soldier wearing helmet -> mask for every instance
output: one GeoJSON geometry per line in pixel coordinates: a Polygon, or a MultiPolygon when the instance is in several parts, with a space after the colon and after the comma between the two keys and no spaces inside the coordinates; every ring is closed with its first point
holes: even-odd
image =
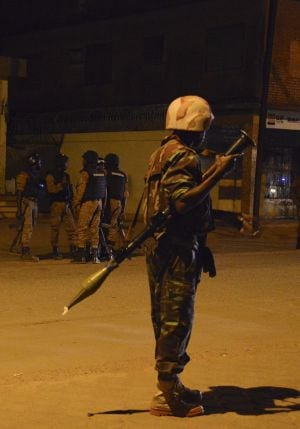
{"type": "Polygon", "coordinates": [[[54,259],[62,259],[62,255],[59,250],[59,235],[61,224],[63,224],[69,241],[71,255],[74,255],[75,251],[76,231],[75,222],[71,208],[72,196],[72,187],[69,174],[66,172],[68,165],[68,157],[64,154],[59,153],[55,158],[53,170],[46,175],[46,186],[50,199],[50,218],[51,238],[52,254],[54,259]]]}
{"type": "Polygon", "coordinates": [[[172,130],[170,135],[164,139],[160,147],[151,155],[145,178],[145,186],[143,197],[144,222],[149,224],[153,215],[169,206],[173,214],[169,223],[145,243],[146,259],[151,297],[152,321],[156,343],[155,351],[156,369],[158,373],[158,392],[152,400],[150,412],[155,415],[174,415],[183,417],[203,414],[204,410],[201,404],[201,391],[186,388],[180,380],[179,376],[190,359],[187,353],[187,349],[192,329],[195,295],[202,271],[208,271],[212,277],[216,274],[211,252],[206,246],[206,234],[213,229],[209,192],[226,171],[231,167],[233,160],[231,156],[218,157],[212,166],[204,174],[201,170],[201,161],[198,153],[203,145],[205,134],[214,118],[212,111],[207,101],[197,96],[184,96],[176,99],[168,107],[166,118],[166,130],[172,130]]]}
{"type": "Polygon", "coordinates": [[[22,224],[21,246],[21,259],[37,262],[39,259],[31,253],[30,244],[34,226],[36,225],[38,212],[38,199],[40,196],[43,186],[43,184],[40,178],[40,172],[42,164],[40,155],[37,153],[31,153],[26,159],[26,168],[18,174],[16,178],[17,208],[16,216],[22,224]]]}
{"type": "Polygon", "coordinates": [[[76,213],[77,211],[77,243],[76,241],[77,250],[73,262],[83,263],[87,262],[86,251],[86,246],[90,244],[92,252],[92,263],[100,263],[98,250],[99,242],[99,229],[101,214],[103,206],[103,201],[106,197],[106,175],[103,169],[99,169],[99,157],[96,151],[88,150],[83,155],[83,169],[81,170],[79,179],[73,201],[73,206],[76,213]]]}
{"type": "Polygon", "coordinates": [[[125,217],[125,212],[126,202],[129,195],[128,186],[128,181],[127,176],[119,167],[120,160],[118,154],[110,153],[105,156],[105,165],[107,172],[107,205],[105,215],[105,219],[109,224],[108,237],[108,241],[111,247],[116,251],[121,245],[125,238],[122,233],[123,229],[119,227],[125,217]]]}

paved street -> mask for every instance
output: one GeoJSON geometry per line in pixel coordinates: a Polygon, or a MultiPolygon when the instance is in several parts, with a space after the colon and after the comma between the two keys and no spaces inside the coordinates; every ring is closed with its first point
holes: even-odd
{"type": "MultiPolygon", "coordinates": [[[[96,294],[74,307],[65,317],[61,316],[63,308],[78,291],[81,280],[100,267],[92,264],[74,265],[67,259],[60,261],[45,259],[37,263],[20,262],[18,255],[6,252],[15,231],[9,228],[10,221],[0,220],[0,297],[1,303],[0,324],[0,393],[1,429],[82,429],[173,428],[233,429],[300,428],[300,370],[299,366],[300,338],[299,319],[300,251],[295,249],[296,222],[265,223],[262,237],[254,239],[241,237],[236,229],[220,225],[218,231],[211,234],[210,245],[215,252],[218,274],[214,280],[204,276],[198,292],[194,329],[189,349],[191,360],[183,376],[183,382],[192,387],[200,387],[204,392],[207,415],[191,419],[160,418],[149,415],[148,410],[151,397],[155,391],[155,374],[153,368],[153,350],[154,344],[149,315],[149,297],[143,256],[136,256],[115,270],[96,294]]],[[[42,256],[50,251],[47,218],[42,217],[34,236],[33,247],[42,256]]],[[[67,249],[64,235],[62,249],[67,249]]]]}

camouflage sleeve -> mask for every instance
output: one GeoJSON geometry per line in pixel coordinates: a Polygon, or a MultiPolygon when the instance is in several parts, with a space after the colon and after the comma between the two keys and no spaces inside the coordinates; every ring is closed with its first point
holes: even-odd
{"type": "Polygon", "coordinates": [[[192,151],[182,151],[175,154],[168,162],[168,167],[163,175],[161,182],[167,197],[171,203],[179,198],[190,189],[199,184],[199,177],[201,177],[201,169],[199,157],[192,151]]]}
{"type": "Polygon", "coordinates": [[[60,183],[55,183],[55,180],[52,174],[48,174],[45,179],[46,180],[46,184],[47,190],[49,193],[57,193],[63,190],[63,185],[60,183]]]}
{"type": "Polygon", "coordinates": [[[78,206],[80,204],[86,189],[87,184],[89,179],[89,176],[87,172],[86,171],[82,171],[79,178],[78,183],[77,183],[74,197],[73,202],[74,207],[78,206]]]}
{"type": "Polygon", "coordinates": [[[24,192],[26,184],[29,176],[28,176],[27,172],[23,171],[19,173],[16,178],[16,191],[24,192]]]}

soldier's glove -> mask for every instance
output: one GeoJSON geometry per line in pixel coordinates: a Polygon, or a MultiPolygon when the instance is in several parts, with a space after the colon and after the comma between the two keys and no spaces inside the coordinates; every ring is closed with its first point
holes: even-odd
{"type": "Polygon", "coordinates": [[[209,273],[209,277],[215,277],[216,275],[216,268],[214,259],[213,255],[211,251],[208,247],[204,247],[203,250],[203,272],[206,273],[208,272],[209,273]]]}

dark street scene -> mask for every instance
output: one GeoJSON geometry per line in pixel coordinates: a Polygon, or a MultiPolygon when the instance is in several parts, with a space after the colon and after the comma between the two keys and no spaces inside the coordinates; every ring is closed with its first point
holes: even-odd
{"type": "Polygon", "coordinates": [[[129,429],[138,428],[277,429],[300,428],[300,52],[300,4],[299,0],[160,0],[140,1],[58,0],[2,0],[1,5],[0,47],[0,298],[2,305],[0,320],[0,393],[1,429],[129,429]]]}

